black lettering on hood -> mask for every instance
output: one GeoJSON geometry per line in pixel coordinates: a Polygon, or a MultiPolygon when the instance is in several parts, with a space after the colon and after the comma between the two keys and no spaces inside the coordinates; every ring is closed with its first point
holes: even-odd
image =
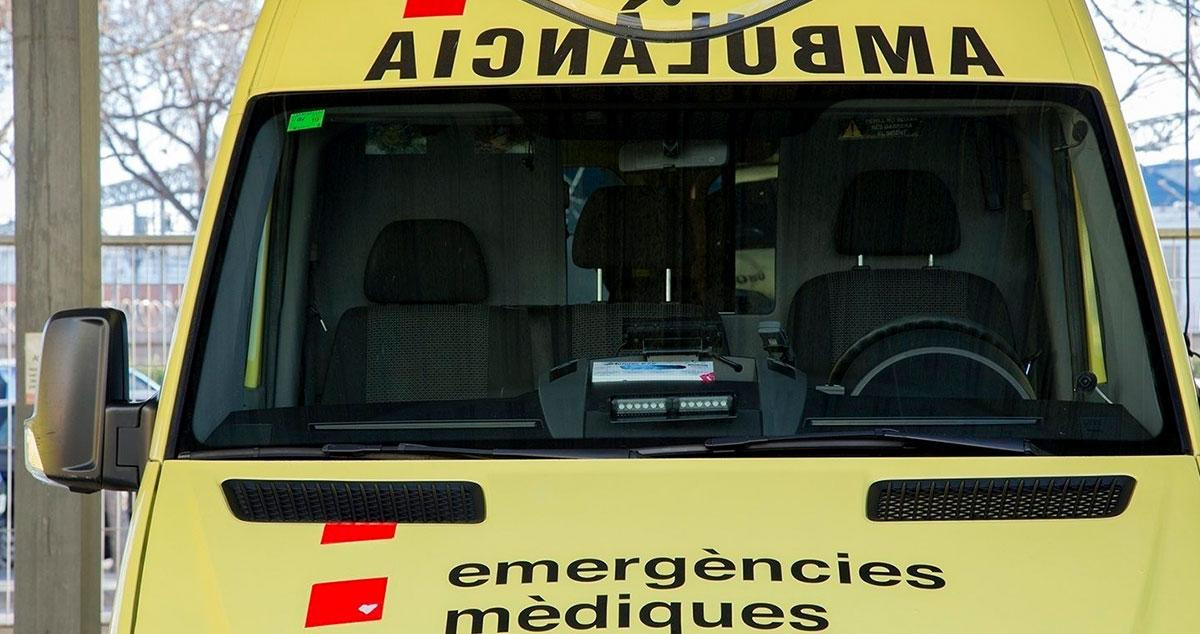
{"type": "MultiPolygon", "coordinates": [[[[685,28],[675,29],[657,29],[644,27],[636,14],[622,13],[632,6],[634,11],[653,0],[630,0],[620,11],[614,11],[610,22],[597,16],[586,14],[563,5],[555,0],[525,0],[525,2],[579,25],[617,37],[655,42],[683,42],[716,38],[740,32],[773,19],[816,0],[778,0],[772,5],[754,13],[736,17],[725,23],[716,25],[690,24],[685,28]]],[[[666,0],[670,6],[679,6],[681,11],[690,11],[681,0],[666,0]]]]}

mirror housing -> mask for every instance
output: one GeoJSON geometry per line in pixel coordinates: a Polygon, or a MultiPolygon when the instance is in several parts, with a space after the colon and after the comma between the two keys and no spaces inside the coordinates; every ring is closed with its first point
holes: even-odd
{"type": "Polygon", "coordinates": [[[25,446],[27,469],[37,478],[83,494],[103,490],[137,490],[147,458],[156,402],[132,403],[128,400],[128,339],[125,315],[117,309],[100,308],[63,311],[55,314],[47,321],[43,334],[35,409],[25,424],[25,446]]]}

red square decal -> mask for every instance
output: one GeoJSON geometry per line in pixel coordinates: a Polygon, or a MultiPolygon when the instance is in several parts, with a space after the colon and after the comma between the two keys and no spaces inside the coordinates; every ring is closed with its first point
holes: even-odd
{"type": "Polygon", "coordinates": [[[462,16],[465,10],[466,0],[407,0],[404,18],[450,16],[462,16]]]}
{"type": "Polygon", "coordinates": [[[312,586],[305,628],[377,621],[382,619],[387,582],[387,578],[376,578],[316,584],[312,586]]]}
{"type": "Polygon", "coordinates": [[[325,525],[322,536],[321,545],[392,539],[396,535],[397,524],[347,523],[332,523],[325,525]]]}

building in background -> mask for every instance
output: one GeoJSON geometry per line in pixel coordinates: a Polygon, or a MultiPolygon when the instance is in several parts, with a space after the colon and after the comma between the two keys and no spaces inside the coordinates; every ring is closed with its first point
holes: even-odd
{"type": "Polygon", "coordinates": [[[1200,347],[1200,278],[1200,205],[1200,159],[1193,159],[1187,164],[1182,160],[1144,166],[1142,170],[1153,209],[1166,265],[1181,323],[1189,329],[1189,336],[1194,346],[1200,347]],[[1185,170],[1190,170],[1191,210],[1185,224],[1185,170]],[[1188,299],[1187,285],[1189,260],[1186,255],[1190,252],[1190,265],[1191,293],[1188,299]],[[1187,240],[1189,228],[1193,240],[1187,240]]]}

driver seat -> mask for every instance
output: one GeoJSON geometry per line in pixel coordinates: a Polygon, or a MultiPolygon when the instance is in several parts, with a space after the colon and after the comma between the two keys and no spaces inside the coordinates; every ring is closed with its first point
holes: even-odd
{"type": "MultiPolygon", "coordinates": [[[[858,341],[882,326],[922,316],[971,322],[988,329],[1012,349],[1013,331],[1008,308],[996,284],[974,274],[937,267],[899,268],[865,266],[861,263],[851,269],[821,275],[806,282],[794,296],[788,321],[795,363],[818,384],[824,384],[837,360],[858,341]]],[[[958,250],[962,238],[955,198],[942,179],[932,172],[911,170],[863,171],[846,187],[833,231],[837,252],[871,265],[873,258],[935,258],[958,250]]]]}

